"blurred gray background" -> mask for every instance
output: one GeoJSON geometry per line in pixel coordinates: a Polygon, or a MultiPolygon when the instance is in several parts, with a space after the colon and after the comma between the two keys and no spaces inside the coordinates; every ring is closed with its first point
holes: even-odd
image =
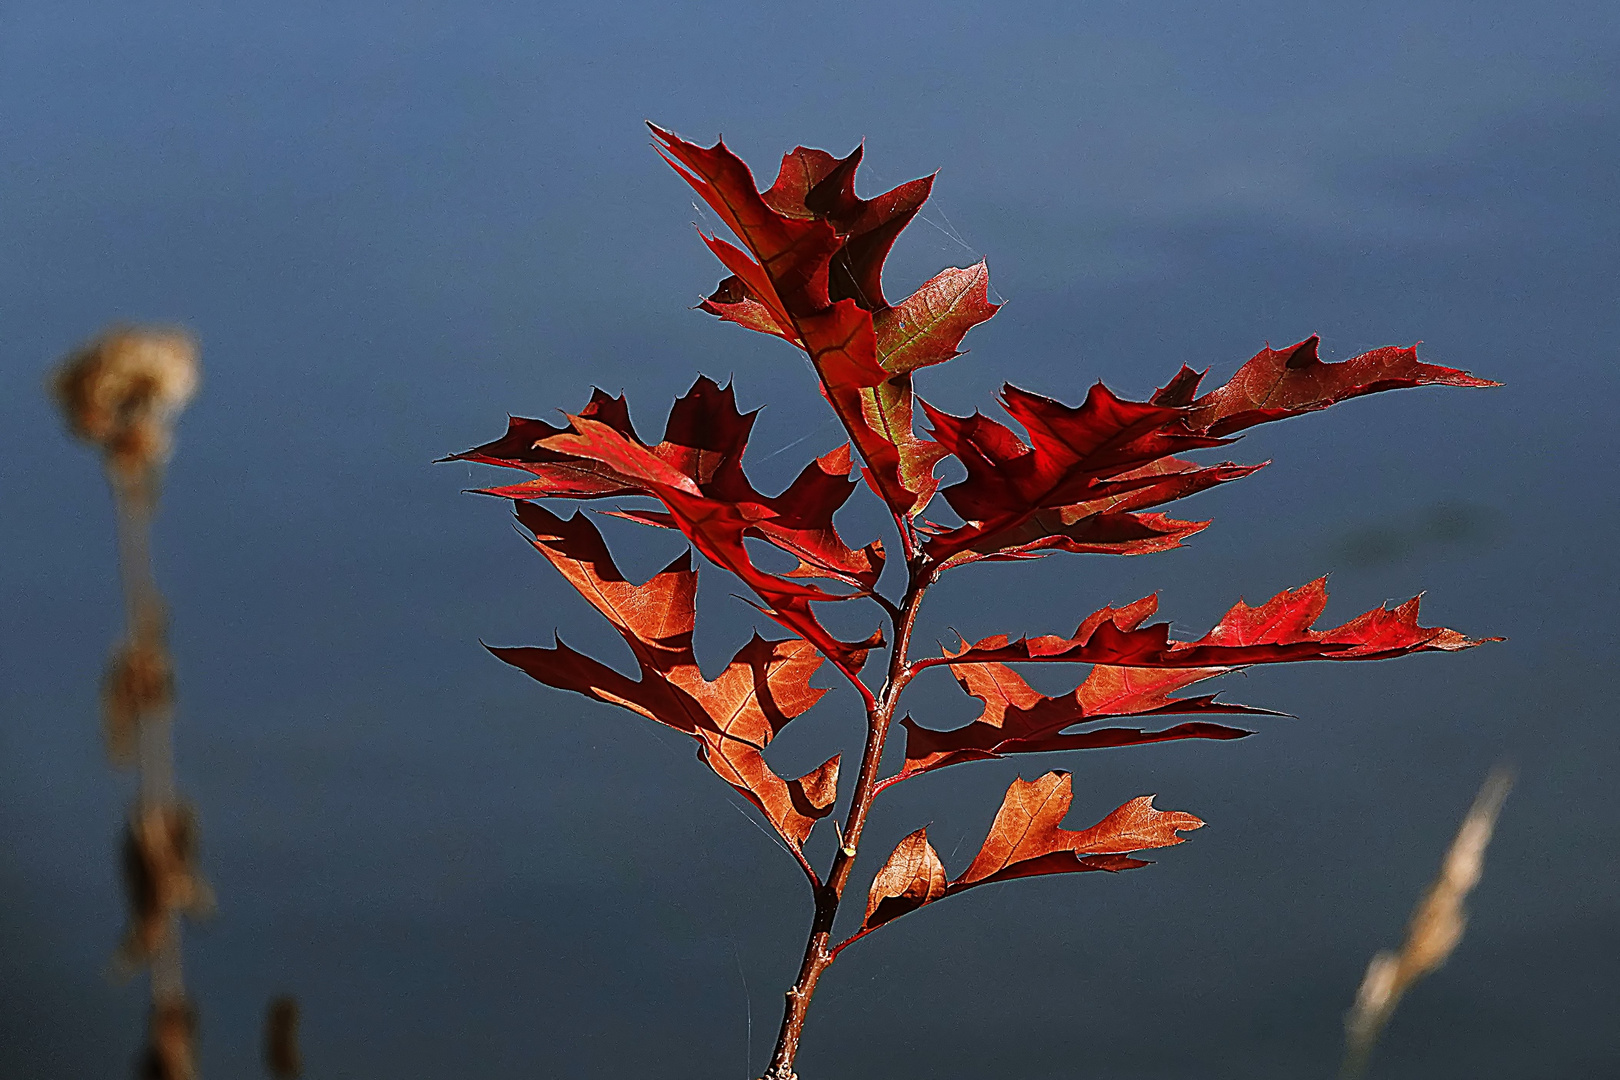
{"type": "MultiPolygon", "coordinates": [[[[958,413],[985,406],[1003,379],[1074,402],[1094,379],[1141,397],[1185,362],[1223,377],[1260,347],[1322,333],[1325,357],[1423,340],[1423,358],[1505,381],[1498,391],[1403,391],[1256,431],[1231,456],[1275,466],[1188,506],[1217,523],[1179,552],[1128,560],[1073,556],[961,572],[928,602],[919,637],[1070,630],[1081,613],[1159,589],[1164,615],[1195,634],[1227,607],[1333,571],[1330,621],[1427,589],[1426,621],[1511,639],[1464,655],[1257,671],[1227,680],[1229,698],[1287,711],[1253,738],[962,766],[902,786],[874,812],[874,850],[925,823],[953,873],[969,859],[1012,776],[1075,769],[1077,825],[1140,793],[1211,825],[1133,874],[1045,879],[978,891],[892,925],[845,955],[821,985],[799,1066],[805,1078],[1299,1078],[1335,1072],[1344,1012],[1372,952],[1395,942],[1481,778],[1501,758],[1520,768],[1460,952],[1403,1004],[1373,1066],[1385,1078],[1620,1076],[1613,1021],[1620,984],[1620,847],[1614,838],[1615,476],[1620,8],[1611,3],[698,4],[56,3],[0,8],[0,831],[0,1077],[121,1076],[141,1039],[145,991],[104,977],[123,920],[113,845],[130,790],[100,749],[95,684],[120,622],[110,504],[93,455],[68,441],[40,387],[53,360],[112,320],[179,321],[203,341],[206,386],[184,421],[157,537],[158,571],[175,613],[181,783],[198,805],[220,915],[187,942],[208,1077],[254,1077],[264,1001],[299,995],[310,1078],[747,1077],[765,1062],[810,911],[800,875],[682,741],[628,714],[540,687],[478,646],[569,641],[625,659],[607,628],[515,534],[503,504],[459,493],[486,473],[431,460],[498,435],[507,415],[580,407],[592,384],[627,391],[645,436],[698,373],[735,380],[744,408],[764,404],[749,467],[768,491],[839,440],[802,361],[786,346],[687,309],[723,275],[689,224],[715,225],[648,145],[647,117],[707,144],[719,133],[766,178],[796,142],[842,152],[867,139],[866,193],[940,168],[936,197],[889,262],[889,295],[985,254],[1004,312],[969,336],[970,355],[919,380],[929,400],[958,413]]],[[[787,730],[772,757],[789,774],[859,740],[850,695],[839,692],[787,730]]],[[[704,573],[700,658],[718,665],[760,620],[714,568],[704,573]]],[[[605,524],[628,572],[648,575],[679,549],[671,536],[605,524]]],[[[939,727],[971,718],[974,703],[936,673],[906,703],[939,727]]],[[[840,519],[857,543],[882,531],[869,503],[840,519]]]]}

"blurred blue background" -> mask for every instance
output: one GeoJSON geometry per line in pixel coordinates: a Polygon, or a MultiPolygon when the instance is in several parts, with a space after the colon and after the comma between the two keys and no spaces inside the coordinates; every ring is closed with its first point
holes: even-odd
{"type": "MultiPolygon", "coordinates": [[[[962,572],[926,607],[919,637],[1071,629],[1079,614],[1159,588],[1165,616],[1198,633],[1226,607],[1332,571],[1330,621],[1427,589],[1426,620],[1511,640],[1462,655],[1258,671],[1228,680],[1230,698],[1288,711],[1252,739],[963,766],[899,787],[874,813],[874,850],[925,823],[953,873],[966,863],[1012,776],[1073,768],[1078,824],[1144,792],[1212,823],[1145,871],[986,888],[898,923],[846,954],[822,983],[798,1071],[816,1077],[1328,1077],[1338,1065],[1342,1017],[1373,951],[1393,944],[1489,765],[1506,758],[1520,768],[1459,953],[1404,1003],[1374,1062],[1375,1076],[1416,1078],[1620,1075],[1612,1017],[1620,985],[1620,847],[1614,838],[1615,480],[1620,10],[1614,3],[693,4],[56,3],[0,10],[0,546],[0,1076],[119,1076],[141,1040],[145,992],[104,977],[123,917],[112,848],[131,789],[102,757],[95,684],[120,622],[110,503],[93,456],[67,440],[41,386],[53,360],[112,320],[182,322],[203,342],[206,386],[183,422],[156,543],[180,673],[180,782],[198,806],[220,914],[187,944],[207,1077],[258,1076],[258,1024],[272,993],[301,997],[309,1077],[753,1076],[766,1060],[810,912],[799,873],[679,739],[627,714],[535,685],[478,646],[569,641],[623,659],[613,635],[511,529],[505,506],[459,493],[485,475],[432,459],[496,436],[506,416],[581,406],[592,384],[627,391],[644,435],[699,372],[735,380],[744,408],[765,404],[749,466],[767,491],[839,440],[802,361],[787,347],[687,309],[723,275],[689,225],[715,226],[649,146],[644,118],[708,144],[719,133],[766,178],[796,142],[842,152],[867,139],[866,193],[940,168],[935,198],[889,262],[889,295],[986,254],[1004,311],[919,388],[944,409],[984,407],[1003,379],[1074,402],[1094,379],[1143,396],[1184,362],[1223,377],[1260,347],[1321,333],[1326,358],[1422,339],[1424,358],[1506,382],[1498,391],[1422,390],[1371,398],[1253,433],[1234,456],[1275,466],[1189,506],[1217,523],[1179,552],[1128,560],[1070,556],[962,572]]],[[[849,696],[835,692],[772,748],[786,774],[859,739],[849,696]]],[[[715,569],[704,573],[700,658],[719,664],[759,620],[715,569]]],[[[913,689],[910,711],[940,727],[972,717],[972,703],[941,673],[913,689]]],[[[629,573],[648,575],[679,548],[669,536],[605,523],[629,573]]],[[[861,543],[883,526],[869,507],[840,519],[861,543]]]]}

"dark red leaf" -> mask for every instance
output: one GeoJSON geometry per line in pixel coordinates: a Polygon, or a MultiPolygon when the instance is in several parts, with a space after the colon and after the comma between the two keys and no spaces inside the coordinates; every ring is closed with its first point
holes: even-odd
{"type": "Polygon", "coordinates": [[[910,374],[895,376],[873,387],[833,390],[823,386],[823,393],[841,416],[859,417],[859,433],[851,429],[866,465],[864,474],[872,488],[896,513],[909,518],[921,512],[939,486],[933,471],[946,452],[937,442],[917,437],[913,423],[915,397],[910,374]]]}
{"type": "Polygon", "coordinates": [[[1501,384],[1473,377],[1464,371],[1418,362],[1416,348],[1382,347],[1341,362],[1323,363],[1318,356],[1319,338],[1314,335],[1284,350],[1265,349],[1243,365],[1225,385],[1201,397],[1193,398],[1202,375],[1186,367],[1152,399],[1156,404],[1187,406],[1184,422],[1189,430],[1218,437],[1259,424],[1318,410],[1349,398],[1394,389],[1433,385],[1487,387],[1501,384]]]}
{"type": "Polygon", "coordinates": [[[985,261],[966,269],[946,268],[898,304],[880,310],[873,314],[879,362],[890,374],[905,374],[922,367],[943,363],[959,355],[959,345],[967,332],[993,316],[1000,307],[988,301],[988,273],[985,261]]]}
{"type": "Polygon", "coordinates": [[[948,567],[965,561],[1031,558],[1055,551],[1128,555],[1149,553],[1179,546],[1182,540],[1208,526],[1209,521],[1179,521],[1160,514],[1139,514],[1140,509],[1187,497],[1205,489],[1250,475],[1264,465],[1242,466],[1226,463],[1204,468],[1173,458],[1164,458],[1116,477],[1097,488],[1106,493],[1079,503],[1037,511],[1000,533],[978,536],[968,548],[951,556],[942,565],[948,567]]]}
{"type": "Polygon", "coordinates": [[[888,306],[881,289],[881,267],[894,241],[929,196],[933,177],[913,180],[875,198],[862,200],[855,192],[855,174],[864,152],[860,146],[841,160],[823,151],[800,147],[784,157],[777,180],[761,196],[766,205],[789,219],[824,219],[832,225],[843,243],[830,259],[830,299],[855,299],[865,310],[876,311],[888,306]]]}
{"type": "MultiPolygon", "coordinates": [[[[671,409],[662,442],[650,447],[635,433],[624,396],[613,398],[597,388],[579,416],[607,426],[688,477],[700,489],[722,497],[740,492],[741,458],[757,413],[740,414],[731,386],[721,387],[706,377],[699,377],[671,409]],[[717,483],[724,486],[718,491],[708,486],[717,483]]],[[[511,418],[507,433],[500,439],[449,458],[524,470],[536,477],[523,485],[484,489],[484,493],[519,499],[558,498],[588,499],[643,494],[636,481],[593,460],[543,447],[545,440],[570,431],[535,419],[511,418]]]]}
{"type": "MultiPolygon", "coordinates": [[[[547,438],[567,431],[536,419],[510,417],[506,434],[497,440],[441,460],[459,460],[519,469],[532,473],[536,478],[523,484],[487,489],[484,493],[517,499],[550,497],[573,498],[597,498],[635,494],[634,486],[597,463],[542,449],[540,444],[547,438]]],[[[609,424],[630,438],[640,441],[631,425],[624,396],[613,398],[596,388],[580,415],[609,424]]]]}
{"type": "MultiPolygon", "coordinates": [[[[1430,384],[1493,386],[1462,371],[1418,363],[1415,349],[1382,348],[1340,363],[1322,364],[1314,336],[1285,351],[1262,350],[1217,391],[1195,397],[1201,375],[1185,367],[1147,403],[1123,401],[1098,384],[1078,409],[1008,386],[1002,396],[1005,408],[1028,431],[1028,445],[1000,424],[977,413],[964,419],[927,407],[936,438],[967,467],[967,479],[943,492],[947,501],[966,523],[957,529],[934,529],[926,547],[930,556],[943,563],[1005,554],[1021,557],[1040,550],[1114,550],[1131,554],[1172,546],[1193,529],[1181,527],[1166,541],[1111,549],[1064,543],[1081,517],[1140,509],[1140,505],[1096,509],[1094,504],[1126,494],[1131,483],[1152,474],[1158,462],[1177,450],[1218,445],[1222,437],[1256,424],[1320,409],[1348,398],[1386,390],[1430,384]]],[[[1166,502],[1253,471],[1240,466],[1220,465],[1200,483],[1191,463],[1173,462],[1183,482],[1158,486],[1147,505],[1166,502]]]]}
{"type": "Polygon", "coordinates": [[[785,326],[770,309],[751,294],[742,278],[733,275],[722,280],[714,292],[698,305],[699,309],[746,328],[782,338],[795,346],[799,344],[796,333],[790,325],[785,326]]]}
{"type": "MultiPolygon", "coordinates": [[[[925,547],[931,557],[942,562],[965,550],[996,551],[996,539],[1007,534],[1015,547],[1027,542],[1032,519],[1046,511],[1085,513],[1084,505],[1162,482],[1146,468],[1176,452],[1221,444],[1218,440],[1168,428],[1181,415],[1178,409],[1122,400],[1098,382],[1078,408],[1007,385],[1001,403],[1029,434],[1028,445],[1004,426],[978,413],[963,419],[924,404],[939,442],[967,468],[967,479],[944,490],[945,500],[967,522],[960,528],[935,532],[925,547]]],[[[1227,465],[1209,477],[1211,484],[1247,474],[1240,467],[1227,465]]]]}
{"type": "Polygon", "coordinates": [[[728,321],[785,338],[808,352],[825,394],[865,462],[869,481],[897,514],[919,514],[937,487],[932,470],[944,451],[912,430],[913,394],[908,372],[956,356],[963,334],[997,310],[987,299],[985,267],[944,271],[899,304],[891,307],[882,293],[882,265],[894,241],[928,196],[932,178],[912,181],[873,199],[860,199],[853,186],[861,149],[842,159],[802,147],[785,156],[776,182],[764,194],[757,191],[750,170],[721,143],[704,149],[653,126],[661,151],[747,247],[746,252],[717,237],[704,240],[732,273],[700,307],[728,321]]]}

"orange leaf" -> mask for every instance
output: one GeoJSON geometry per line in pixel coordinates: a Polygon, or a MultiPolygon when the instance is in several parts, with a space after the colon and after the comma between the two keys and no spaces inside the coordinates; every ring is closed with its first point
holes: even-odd
{"type": "Polygon", "coordinates": [[[1072,802],[1070,773],[1053,770],[1032,783],[1017,778],[1010,787],[982,848],[966,871],[950,883],[951,892],[987,883],[1048,874],[1134,868],[1145,864],[1139,860],[1120,858],[1130,852],[1182,843],[1177,831],[1200,828],[1204,822],[1190,814],[1154,810],[1151,796],[1136,798],[1115,810],[1096,826],[1078,831],[1064,830],[1060,825],[1072,802]]]}
{"type": "Polygon", "coordinates": [[[580,514],[564,520],[533,503],[518,503],[518,519],[534,533],[533,545],[612,623],[630,647],[641,673],[636,681],[560,643],[551,648],[492,648],[494,654],[544,683],[625,708],[697,739],[700,758],[718,775],[752,801],[796,852],[816,821],[831,811],[836,793],[838,756],[797,780],[784,780],[764,761],[763,750],[787,722],[811,708],[827,691],[808,685],[823,658],[802,640],[770,641],[754,636],[713,681],[703,677],[692,650],[697,575],[684,555],[641,586],[624,580],[595,527],[580,514]]]}
{"type": "Polygon", "coordinates": [[[946,892],[946,875],[943,865],[927,839],[925,827],[902,839],[872,882],[862,928],[864,932],[943,897],[946,892]]]}

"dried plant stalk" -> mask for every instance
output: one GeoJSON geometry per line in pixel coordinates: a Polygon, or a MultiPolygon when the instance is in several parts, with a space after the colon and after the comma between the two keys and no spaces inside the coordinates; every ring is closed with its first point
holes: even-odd
{"type": "Polygon", "coordinates": [[[138,1073],[140,1080],[194,1080],[197,1075],[194,1056],[194,1043],[197,1023],[195,1009],[183,998],[154,1001],[149,1028],[149,1042],[138,1073]]]}
{"type": "Polygon", "coordinates": [[[1413,912],[1400,952],[1381,951],[1373,957],[1346,1021],[1347,1046],[1342,1075],[1347,1080],[1364,1074],[1374,1046],[1404,993],[1419,979],[1441,968],[1463,938],[1467,921],[1463,902],[1482,877],[1484,856],[1502,805],[1512,785],[1512,774],[1500,767],[1490,774],[1476,797],[1447,854],[1439,874],[1413,912]]]}
{"type": "Polygon", "coordinates": [[[124,639],[115,647],[101,686],[107,752],[116,767],[136,769],[139,789],[124,838],[122,860],[131,921],[118,957],[123,967],[149,969],[152,1004],[149,1039],[139,1072],[152,1080],[194,1080],[195,1011],[185,992],[179,922],[182,914],[198,916],[212,909],[212,894],[196,869],[196,816],[175,794],[171,730],[174,696],[172,665],[166,638],[166,611],[152,572],[149,542],[165,465],[173,447],[173,423],[195,393],[199,379],[196,344],[184,331],[116,327],[67,357],[54,374],[50,385],[72,434],[100,449],[115,502],[120,566],[128,622],[124,639]]]}
{"type": "Polygon", "coordinates": [[[276,1080],[298,1080],[302,1075],[302,1059],[298,1039],[299,1007],[295,997],[284,995],[272,999],[267,1010],[264,1035],[264,1053],[266,1068],[276,1080]]]}

